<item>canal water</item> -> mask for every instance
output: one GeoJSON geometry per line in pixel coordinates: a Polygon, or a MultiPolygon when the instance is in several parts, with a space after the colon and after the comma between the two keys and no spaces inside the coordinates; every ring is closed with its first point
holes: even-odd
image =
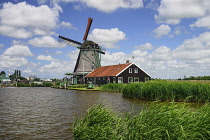
{"type": "Polygon", "coordinates": [[[126,112],[130,112],[134,108],[139,111],[146,102],[121,97],[123,95],[119,93],[113,93],[94,91],[83,91],[69,90],[59,89],[40,87],[34,87],[30,88],[24,87],[20,88],[12,87],[8,88],[0,88],[0,139],[11,139],[18,140],[33,139],[73,139],[73,132],[72,125],[75,120],[84,116],[87,110],[94,105],[102,103],[111,108],[115,112],[123,113],[126,112]]]}

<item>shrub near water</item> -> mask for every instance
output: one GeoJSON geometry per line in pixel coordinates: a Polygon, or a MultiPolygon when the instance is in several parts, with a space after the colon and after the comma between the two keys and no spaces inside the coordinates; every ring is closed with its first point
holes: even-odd
{"type": "Polygon", "coordinates": [[[76,140],[85,140],[89,139],[98,140],[134,140],[145,140],[168,139],[177,140],[181,139],[185,140],[204,139],[209,139],[210,135],[210,107],[209,103],[198,109],[191,109],[184,104],[167,103],[161,104],[153,103],[148,105],[138,114],[129,113],[123,117],[119,114],[114,113],[109,110],[102,105],[99,105],[88,110],[87,114],[84,119],[79,120],[74,123],[74,136],[76,140]]]}
{"type": "Polygon", "coordinates": [[[103,91],[116,92],[122,92],[124,87],[125,87],[125,84],[121,83],[108,83],[110,84],[102,85],[101,90],[103,91]]]}
{"type": "Polygon", "coordinates": [[[125,97],[141,99],[148,100],[173,101],[182,101],[186,100],[188,101],[205,102],[209,102],[210,100],[210,85],[208,84],[194,83],[190,82],[186,82],[160,81],[148,81],[150,82],[140,83],[134,83],[126,85],[123,90],[123,96],[125,97]]]}

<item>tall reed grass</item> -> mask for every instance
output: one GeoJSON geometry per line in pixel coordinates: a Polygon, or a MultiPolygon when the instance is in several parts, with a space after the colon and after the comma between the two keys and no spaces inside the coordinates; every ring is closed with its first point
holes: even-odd
{"type": "Polygon", "coordinates": [[[184,104],[166,103],[160,104],[155,103],[151,103],[143,108],[143,110],[137,114],[133,114],[132,112],[128,113],[124,117],[123,115],[111,112],[108,108],[104,107],[104,105],[99,105],[92,108],[87,111],[87,115],[83,119],[77,120],[74,124],[74,136],[75,140],[112,140],[156,140],[160,139],[175,140],[188,140],[201,139],[206,140],[210,138],[210,104],[206,104],[200,108],[194,109],[188,107],[184,104]]]}
{"type": "Polygon", "coordinates": [[[151,100],[170,101],[182,101],[203,102],[209,102],[210,100],[210,85],[208,84],[197,83],[187,82],[169,81],[165,81],[162,80],[158,81],[151,81],[143,83],[134,83],[126,85],[123,89],[123,96],[125,97],[141,99],[147,100],[151,100]]]}
{"type": "Polygon", "coordinates": [[[125,87],[125,84],[121,83],[108,83],[110,84],[102,85],[101,89],[102,91],[115,92],[122,92],[124,87],[125,87]]]}

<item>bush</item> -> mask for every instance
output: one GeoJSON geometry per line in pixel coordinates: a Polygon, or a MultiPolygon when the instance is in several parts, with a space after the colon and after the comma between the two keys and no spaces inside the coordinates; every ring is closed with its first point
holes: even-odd
{"type": "Polygon", "coordinates": [[[53,86],[53,84],[49,82],[43,82],[43,87],[49,87],[53,86]]]}
{"type": "Polygon", "coordinates": [[[125,84],[121,83],[108,83],[110,84],[102,85],[101,90],[103,91],[116,92],[122,92],[124,87],[125,87],[125,84]]]}
{"type": "Polygon", "coordinates": [[[84,119],[77,120],[74,124],[74,136],[75,140],[83,140],[87,139],[102,140],[138,140],[142,140],[171,139],[175,140],[182,139],[186,140],[199,139],[209,139],[210,135],[209,131],[210,129],[210,105],[207,104],[198,109],[192,109],[188,107],[184,104],[166,103],[162,104],[158,103],[152,103],[145,106],[143,110],[138,114],[128,113],[123,117],[119,114],[113,113],[107,108],[102,105],[95,106],[87,111],[87,114],[84,119]]]}
{"type": "Polygon", "coordinates": [[[141,99],[148,100],[173,101],[184,101],[184,100],[188,101],[205,102],[209,102],[210,100],[210,86],[209,84],[205,84],[188,82],[180,82],[174,81],[176,82],[170,81],[163,81],[158,80],[160,81],[151,81],[143,83],[132,83],[125,86],[123,90],[123,96],[125,97],[141,99]]]}

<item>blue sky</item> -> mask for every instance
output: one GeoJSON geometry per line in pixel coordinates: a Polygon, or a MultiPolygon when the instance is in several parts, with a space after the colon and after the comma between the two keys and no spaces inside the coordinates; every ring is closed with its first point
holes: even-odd
{"type": "Polygon", "coordinates": [[[185,76],[201,76],[210,75],[210,8],[210,0],[112,0],[30,0],[26,1],[20,0],[0,0],[0,71],[4,71],[8,74],[10,69],[12,75],[15,69],[21,70],[23,77],[34,75],[40,78],[63,78],[65,73],[73,71],[79,51],[78,49],[58,42],[58,34],[80,42],[81,42],[85,32],[88,17],[94,18],[89,34],[88,39],[93,41],[99,44],[106,49],[106,54],[102,56],[102,66],[124,63],[128,60],[135,63],[154,78],[182,78],[185,76]]]}

